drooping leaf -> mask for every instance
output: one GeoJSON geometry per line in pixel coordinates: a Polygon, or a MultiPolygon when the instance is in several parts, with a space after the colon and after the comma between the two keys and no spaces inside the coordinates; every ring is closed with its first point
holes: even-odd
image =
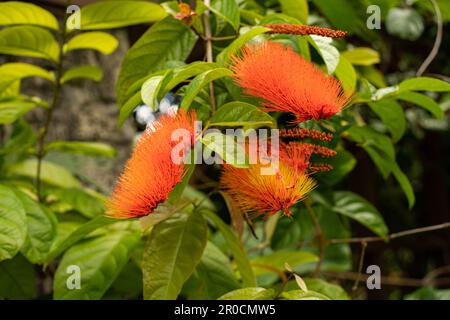
{"type": "Polygon", "coordinates": [[[67,42],[64,47],[64,51],[67,52],[75,50],[85,50],[89,49],[98,51],[106,55],[113,53],[116,49],[119,43],[115,37],[110,34],[103,32],[95,31],[93,32],[87,32],[79,34],[72,38],[67,42]]]}
{"type": "Polygon", "coordinates": [[[304,278],[304,280],[309,291],[310,290],[322,294],[333,300],[349,300],[350,298],[344,289],[338,285],[316,278],[304,278]]]}
{"type": "Polygon", "coordinates": [[[427,77],[416,77],[418,78],[413,78],[405,80],[399,84],[400,91],[424,91],[445,92],[450,92],[450,83],[438,79],[427,77]]]}
{"type": "Polygon", "coordinates": [[[94,81],[101,81],[103,77],[103,73],[102,69],[96,66],[86,65],[82,66],[79,66],[73,67],[66,71],[63,75],[61,79],[61,83],[66,83],[72,80],[82,78],[86,79],[90,79],[94,81]]]}
{"type": "Polygon", "coordinates": [[[212,151],[221,158],[219,159],[226,163],[234,166],[240,168],[244,168],[248,167],[248,159],[247,155],[245,151],[244,145],[243,134],[241,139],[235,135],[224,134],[217,130],[209,130],[201,139],[201,141],[205,147],[209,150],[212,155],[212,151]]]}
{"type": "Polygon", "coordinates": [[[52,82],[54,81],[54,74],[40,67],[36,66],[26,63],[5,63],[0,66],[0,92],[4,90],[10,86],[14,83],[28,77],[39,77],[43,78],[52,82]]]}
{"type": "Polygon", "coordinates": [[[126,93],[130,85],[153,72],[163,69],[166,62],[171,60],[184,61],[188,56],[198,38],[193,31],[181,22],[172,17],[168,17],[154,25],[136,42],[128,52],[123,62],[116,89],[119,103],[123,107],[126,97],[126,93]]]}
{"type": "Polygon", "coordinates": [[[310,43],[318,52],[324,61],[328,71],[328,74],[332,74],[336,69],[339,63],[340,58],[339,51],[331,44],[333,39],[316,35],[312,35],[308,38],[310,43]]]}
{"type": "Polygon", "coordinates": [[[407,123],[406,122],[405,115],[403,109],[399,103],[392,99],[386,99],[375,102],[369,103],[370,108],[378,115],[391,133],[394,142],[399,141],[405,132],[407,123]]]}
{"type": "Polygon", "coordinates": [[[37,107],[37,104],[32,101],[28,101],[21,99],[11,99],[13,100],[8,100],[0,102],[0,124],[10,124],[14,122],[27,112],[37,107]]]}
{"type": "Polygon", "coordinates": [[[97,2],[84,6],[79,13],[81,19],[80,24],[81,30],[94,30],[118,28],[143,23],[150,23],[158,21],[165,17],[166,14],[163,8],[157,4],[144,1],[109,1],[107,2],[97,2]]]}
{"type": "Polygon", "coordinates": [[[0,3],[0,26],[5,26],[26,24],[38,26],[55,30],[58,30],[58,22],[55,16],[48,11],[34,4],[16,1],[8,1],[6,2],[0,3]]]}
{"type": "Polygon", "coordinates": [[[356,72],[353,66],[345,57],[341,55],[339,59],[339,62],[334,72],[336,76],[340,81],[344,90],[348,95],[352,94],[355,90],[356,86],[356,81],[357,79],[356,72]]]}
{"type": "Polygon", "coordinates": [[[27,226],[26,215],[22,203],[13,190],[3,185],[0,185],[0,261],[13,258],[17,254],[24,243],[27,233],[27,226]]]}
{"type": "Polygon", "coordinates": [[[0,30],[0,53],[3,54],[22,56],[45,59],[55,61],[59,60],[59,45],[50,31],[34,26],[14,26],[0,30]]]}
{"type": "Polygon", "coordinates": [[[415,92],[410,91],[406,91],[396,95],[395,98],[401,100],[409,102],[421,107],[426,110],[432,113],[437,119],[442,119],[444,115],[443,109],[434,100],[427,96],[423,94],[415,92]]]}
{"type": "Polygon", "coordinates": [[[170,73],[170,70],[160,75],[156,75],[151,77],[143,83],[141,90],[141,97],[143,102],[154,110],[156,111],[157,107],[157,99],[163,83],[166,78],[170,73]]]}
{"type": "Polygon", "coordinates": [[[61,300],[85,299],[90,300],[100,299],[119,274],[127,262],[133,250],[139,242],[139,233],[124,230],[105,234],[101,236],[85,240],[71,247],[64,255],[55,273],[54,286],[54,299],[61,300]],[[69,267],[74,265],[79,267],[80,273],[80,288],[75,290],[70,290],[67,284],[70,280],[71,273],[69,267]]]}
{"type": "Polygon", "coordinates": [[[149,300],[176,299],[181,290],[184,283],[191,275],[200,260],[207,241],[207,229],[206,222],[201,214],[195,212],[191,214],[176,214],[156,225],[153,229],[145,247],[143,262],[144,292],[144,298],[149,300]]]}
{"type": "Polygon", "coordinates": [[[107,144],[98,142],[71,141],[53,141],[48,144],[45,148],[46,152],[53,151],[57,151],[67,153],[83,154],[84,155],[97,157],[98,156],[108,157],[112,157],[116,156],[116,150],[111,146],[107,144]]]}

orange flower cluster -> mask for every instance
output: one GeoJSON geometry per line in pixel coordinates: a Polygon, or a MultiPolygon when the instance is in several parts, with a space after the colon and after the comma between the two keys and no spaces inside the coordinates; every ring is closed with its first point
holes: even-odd
{"type": "Polygon", "coordinates": [[[246,93],[260,98],[264,100],[263,105],[270,111],[290,112],[297,117],[297,123],[312,119],[316,120],[325,119],[341,111],[349,99],[344,93],[338,80],[325,74],[310,62],[304,59],[291,48],[278,43],[264,42],[265,43],[244,48],[241,57],[234,57],[234,64],[232,68],[236,82],[243,88],[246,93]]]}
{"type": "Polygon", "coordinates": [[[179,141],[172,141],[172,133],[179,128],[186,129],[191,135],[191,141],[181,153],[186,152],[193,144],[194,138],[194,129],[193,122],[195,118],[194,114],[190,115],[180,110],[176,115],[171,114],[162,116],[154,125],[143,133],[136,146],[114,190],[111,198],[107,203],[107,216],[120,219],[141,217],[152,213],[158,205],[166,200],[173,189],[183,178],[185,171],[185,164],[177,164],[172,161],[172,149],[179,141]]]}
{"type": "Polygon", "coordinates": [[[268,33],[277,34],[282,34],[305,35],[317,35],[326,37],[337,38],[341,38],[346,36],[347,32],[336,30],[315,26],[304,25],[282,24],[267,24],[263,26],[272,30],[268,33]]]}

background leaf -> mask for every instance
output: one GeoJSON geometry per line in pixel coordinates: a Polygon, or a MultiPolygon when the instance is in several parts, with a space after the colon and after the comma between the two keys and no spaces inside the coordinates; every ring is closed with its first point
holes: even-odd
{"type": "Polygon", "coordinates": [[[64,47],[64,51],[67,52],[75,50],[92,49],[100,52],[103,54],[109,55],[115,51],[119,43],[117,39],[113,36],[107,33],[103,32],[86,32],[77,35],[72,38],[68,41],[64,47]]]}
{"type": "Polygon", "coordinates": [[[15,25],[28,24],[47,28],[55,30],[59,29],[58,22],[55,16],[48,11],[34,4],[16,1],[9,1],[0,3],[0,25],[3,26],[15,25]]]}

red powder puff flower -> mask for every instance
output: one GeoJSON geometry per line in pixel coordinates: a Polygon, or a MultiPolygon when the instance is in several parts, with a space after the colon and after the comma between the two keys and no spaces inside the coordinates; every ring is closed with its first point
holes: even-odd
{"type": "Polygon", "coordinates": [[[344,105],[349,101],[349,97],[345,95],[338,80],[325,74],[310,62],[304,59],[291,48],[283,45],[271,42],[267,42],[243,49],[242,57],[233,57],[234,64],[231,68],[235,72],[234,77],[237,83],[244,88],[246,93],[263,99],[268,111],[274,111],[289,112],[296,115],[298,122],[314,119],[325,119],[341,111],[344,105]]]}
{"type": "Polygon", "coordinates": [[[317,35],[326,37],[337,38],[341,38],[346,36],[348,33],[340,30],[334,30],[326,28],[315,26],[304,25],[286,24],[267,24],[262,26],[270,29],[269,33],[274,34],[282,34],[305,35],[317,35]]]}
{"type": "Polygon", "coordinates": [[[222,187],[244,213],[256,216],[263,215],[272,215],[281,210],[287,216],[291,215],[290,208],[296,203],[304,198],[315,186],[315,182],[305,172],[309,159],[308,155],[293,153],[298,158],[293,158],[288,161],[281,155],[279,165],[275,175],[262,175],[261,170],[264,166],[261,164],[250,165],[249,168],[237,168],[230,165],[224,165],[220,182],[222,187]]]}
{"type": "Polygon", "coordinates": [[[128,161],[111,197],[107,203],[107,215],[113,218],[121,219],[141,217],[152,213],[156,207],[167,199],[169,194],[182,179],[185,172],[185,167],[183,163],[177,163],[172,160],[172,150],[180,141],[172,141],[172,133],[177,129],[186,129],[192,138],[181,151],[180,155],[190,148],[194,140],[194,129],[193,122],[195,115],[189,115],[180,110],[176,115],[172,114],[163,116],[143,133],[136,146],[131,157],[128,161]]]}

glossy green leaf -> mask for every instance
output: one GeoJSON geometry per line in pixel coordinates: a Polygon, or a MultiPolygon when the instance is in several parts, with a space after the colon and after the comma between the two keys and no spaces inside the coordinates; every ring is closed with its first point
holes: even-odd
{"type": "Polygon", "coordinates": [[[186,86],[185,94],[181,103],[180,108],[187,110],[191,107],[190,106],[200,91],[208,84],[213,81],[224,77],[231,76],[233,72],[231,70],[224,68],[216,68],[202,73],[195,77],[187,87],[186,86]]]}
{"type": "Polygon", "coordinates": [[[201,73],[217,68],[217,64],[207,62],[197,61],[185,66],[180,67],[174,69],[172,75],[167,83],[164,88],[164,93],[170,91],[178,85],[184,81],[196,76],[201,73]]]}
{"type": "Polygon", "coordinates": [[[0,54],[4,54],[45,59],[55,61],[59,60],[59,45],[50,31],[34,26],[15,26],[0,30],[0,54]]]}
{"type": "Polygon", "coordinates": [[[0,124],[11,124],[17,120],[23,115],[29,111],[37,107],[37,104],[31,101],[26,101],[22,99],[14,99],[12,100],[8,100],[0,102],[0,124]]]}
{"type": "Polygon", "coordinates": [[[209,151],[212,156],[212,152],[219,156],[221,160],[226,163],[234,166],[240,168],[247,168],[249,164],[247,154],[244,147],[244,137],[240,138],[235,135],[222,134],[219,130],[215,130],[209,129],[206,133],[201,139],[201,141],[207,150],[204,150],[204,156],[208,150],[209,151]]]}
{"type": "Polygon", "coordinates": [[[318,278],[304,278],[305,283],[309,291],[310,290],[322,294],[333,300],[350,300],[350,297],[342,287],[336,284],[330,283],[318,278]]]}
{"type": "Polygon", "coordinates": [[[70,206],[74,210],[78,211],[84,216],[88,218],[94,218],[101,215],[105,212],[104,199],[99,196],[77,188],[69,188],[67,189],[57,189],[52,191],[51,194],[57,196],[60,201],[70,206]]]}
{"type": "Polygon", "coordinates": [[[217,15],[232,25],[235,30],[238,30],[240,25],[240,15],[239,8],[238,4],[236,0],[213,0],[212,4],[210,9],[217,15]]]}
{"type": "Polygon", "coordinates": [[[357,221],[369,229],[376,234],[382,237],[386,237],[388,233],[388,229],[383,218],[376,208],[373,206],[366,200],[360,196],[354,193],[346,191],[339,191],[333,193],[334,203],[333,211],[348,217],[357,221]]]}
{"type": "Polygon", "coordinates": [[[43,78],[52,82],[54,81],[54,74],[40,67],[25,63],[5,63],[0,66],[0,92],[4,90],[10,86],[14,83],[28,77],[39,77],[43,78]]]}
{"type": "Polygon", "coordinates": [[[0,4],[0,26],[5,26],[26,24],[38,26],[55,30],[58,30],[58,22],[55,16],[48,11],[34,4],[16,1],[7,1],[0,4]]]}
{"type": "MultiPolygon", "coordinates": [[[[80,185],[79,181],[68,171],[63,167],[54,163],[46,161],[42,161],[41,174],[41,180],[44,182],[55,186],[67,188],[74,187],[79,187],[80,185]]],[[[8,168],[8,172],[10,175],[14,175],[26,177],[30,178],[35,179],[37,170],[37,159],[29,159],[15,164],[8,168]]]]}
{"type": "Polygon", "coordinates": [[[56,230],[57,220],[54,214],[46,207],[38,203],[19,190],[14,191],[21,202],[26,213],[27,235],[24,243],[21,249],[21,253],[31,262],[37,264],[43,264],[46,260],[47,256],[56,237],[56,230]]]}
{"type": "Polygon", "coordinates": [[[83,154],[84,155],[96,157],[99,156],[108,157],[112,157],[116,156],[116,150],[111,146],[107,144],[98,142],[71,141],[54,141],[47,144],[46,149],[45,147],[46,152],[53,151],[57,151],[65,153],[83,154]]]}
{"type": "Polygon", "coordinates": [[[118,97],[119,105],[123,106],[126,101],[126,94],[129,86],[153,72],[164,69],[166,62],[171,60],[184,61],[189,55],[198,38],[193,31],[182,22],[171,17],[168,17],[154,25],[131,47],[122,63],[122,66],[116,89],[118,97]]]}
{"type": "Polygon", "coordinates": [[[332,39],[330,38],[313,35],[311,35],[308,39],[311,45],[315,48],[322,58],[328,70],[328,74],[333,74],[336,69],[339,63],[340,58],[339,51],[332,44],[332,39]]]}
{"type": "Polygon", "coordinates": [[[303,23],[307,24],[308,14],[308,4],[307,0],[280,0],[281,8],[282,8],[282,12],[297,19],[303,23]]]}
{"type": "Polygon", "coordinates": [[[444,113],[443,109],[439,105],[439,104],[429,97],[423,94],[415,92],[410,91],[406,91],[396,95],[397,96],[394,98],[411,103],[412,103],[428,111],[433,114],[436,118],[441,119],[444,117],[444,113]]]}
{"type": "Polygon", "coordinates": [[[75,227],[79,225],[79,227],[74,228],[74,230],[68,234],[66,238],[60,240],[54,244],[47,258],[47,263],[51,262],[66,250],[81,240],[90,233],[102,227],[104,227],[110,224],[118,222],[118,220],[113,219],[103,216],[99,216],[81,225],[75,223],[75,227]]]}
{"type": "Polygon", "coordinates": [[[291,291],[284,292],[280,295],[282,299],[291,300],[329,300],[331,299],[322,294],[317,292],[311,291],[310,290],[306,292],[302,290],[293,290],[291,291]]]}
{"type": "Polygon", "coordinates": [[[27,233],[27,227],[26,214],[21,201],[14,192],[14,191],[4,185],[0,185],[0,261],[13,258],[18,253],[25,241],[27,233]]]}
{"type": "Polygon", "coordinates": [[[75,50],[90,50],[90,49],[98,51],[106,55],[113,53],[116,49],[119,43],[117,39],[113,36],[109,34],[104,32],[95,31],[93,32],[87,32],[79,34],[74,37],[70,39],[64,47],[64,51],[67,52],[75,50]]]}
{"type": "Polygon", "coordinates": [[[294,268],[303,264],[314,262],[318,260],[317,256],[309,252],[303,251],[280,250],[264,256],[259,256],[251,260],[252,265],[256,276],[257,276],[273,272],[274,271],[269,270],[274,268],[279,270],[283,272],[285,268],[285,263],[287,263],[294,268]]]}
{"type": "Polygon", "coordinates": [[[257,26],[251,28],[240,36],[221,52],[217,56],[217,62],[225,67],[231,60],[233,55],[237,54],[240,49],[249,41],[255,37],[271,30],[262,26],[257,26]]]}
{"type": "Polygon", "coordinates": [[[369,103],[370,108],[378,115],[392,135],[393,141],[395,142],[401,139],[405,132],[407,124],[404,112],[402,107],[399,103],[394,100],[390,99],[385,99],[380,101],[369,103]]]}
{"type": "Polygon", "coordinates": [[[61,300],[79,300],[84,299],[91,300],[100,299],[111,285],[119,274],[127,262],[133,250],[137,245],[140,238],[139,233],[124,230],[106,234],[95,238],[85,240],[71,247],[64,255],[56,271],[54,281],[54,299],[61,300]],[[80,271],[80,289],[74,290],[70,290],[67,285],[70,281],[71,273],[69,267],[74,265],[78,266],[80,271]]]}
{"type": "Polygon", "coordinates": [[[201,259],[207,240],[207,227],[206,222],[201,214],[195,212],[191,214],[176,214],[156,225],[153,229],[147,242],[144,253],[143,262],[144,292],[144,298],[150,300],[164,300],[176,299],[180,292],[184,283],[190,276],[201,259]]]}
{"type": "Polygon", "coordinates": [[[187,297],[189,299],[216,299],[230,291],[240,288],[240,285],[235,276],[228,257],[217,248],[212,242],[208,242],[202,257],[193,274],[185,285],[182,292],[188,292],[187,297]]]}
{"type": "Polygon", "coordinates": [[[61,79],[61,83],[63,83],[63,84],[75,79],[89,79],[95,81],[101,81],[103,77],[103,73],[102,69],[96,66],[86,65],[82,66],[78,66],[71,68],[64,73],[61,79]]]}
{"type": "Polygon", "coordinates": [[[450,83],[438,79],[427,77],[416,77],[418,78],[413,78],[405,80],[399,84],[400,91],[424,91],[445,92],[450,92],[450,83]]]}
{"type": "Polygon", "coordinates": [[[157,22],[166,16],[164,9],[159,5],[154,3],[143,1],[107,1],[92,3],[83,7],[79,13],[81,19],[80,24],[81,30],[94,30],[118,28],[137,24],[157,22]]]}
{"type": "Polygon", "coordinates": [[[405,300],[450,300],[450,289],[437,289],[430,287],[423,287],[405,296],[405,300]]]}
{"type": "Polygon", "coordinates": [[[248,128],[268,127],[275,128],[276,124],[275,120],[268,114],[257,107],[248,103],[236,101],[225,104],[220,107],[213,115],[210,119],[208,125],[211,126],[226,126],[230,127],[241,126],[248,128]]]}
{"type": "Polygon", "coordinates": [[[259,287],[250,287],[248,288],[238,289],[230,292],[218,298],[218,300],[273,300],[275,297],[275,293],[273,289],[267,289],[259,287]]]}
{"type": "Polygon", "coordinates": [[[335,70],[335,74],[341,83],[344,90],[349,96],[354,93],[356,86],[356,81],[357,79],[356,72],[353,66],[345,57],[341,55],[337,66],[335,70]]]}
{"type": "Polygon", "coordinates": [[[164,81],[170,73],[170,70],[160,75],[156,75],[146,80],[142,86],[141,91],[141,97],[143,102],[154,110],[156,111],[157,107],[157,99],[161,89],[161,87],[164,81]]]}
{"type": "Polygon", "coordinates": [[[354,65],[370,66],[371,65],[376,64],[380,62],[380,56],[378,52],[370,48],[364,47],[358,47],[360,48],[355,48],[351,50],[348,50],[342,53],[342,57],[343,55],[348,61],[354,65]]]}
{"type": "Polygon", "coordinates": [[[243,285],[245,287],[252,287],[256,286],[256,279],[254,274],[246,252],[245,251],[239,238],[233,229],[222,221],[213,211],[207,210],[200,210],[209,220],[211,220],[223,236],[233,256],[242,279],[243,285]]]}
{"type": "Polygon", "coordinates": [[[37,280],[36,277],[36,272],[33,265],[29,262],[21,255],[19,254],[12,259],[0,262],[0,299],[11,299],[15,300],[32,299],[36,291],[37,280]]]}
{"type": "Polygon", "coordinates": [[[386,28],[389,34],[396,36],[402,39],[413,41],[418,39],[422,34],[424,30],[424,24],[423,20],[421,16],[418,12],[411,8],[391,8],[388,13],[386,19],[386,28]]]}
{"type": "Polygon", "coordinates": [[[137,91],[132,97],[127,100],[121,108],[120,110],[117,124],[119,128],[122,126],[126,119],[127,119],[137,106],[141,104],[142,102],[141,91],[137,91]]]}

